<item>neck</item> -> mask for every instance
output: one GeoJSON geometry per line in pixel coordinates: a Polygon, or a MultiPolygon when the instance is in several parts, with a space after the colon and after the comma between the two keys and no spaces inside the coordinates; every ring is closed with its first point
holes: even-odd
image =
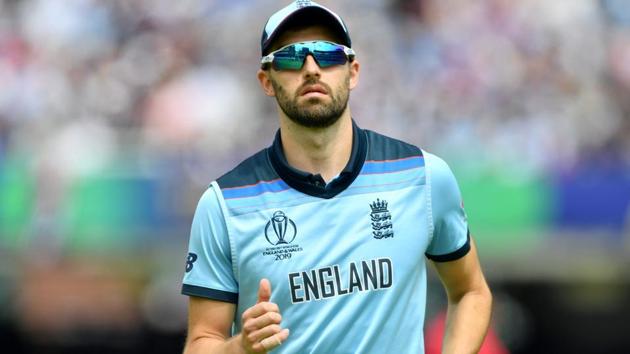
{"type": "Polygon", "coordinates": [[[327,183],[338,175],[343,170],[350,158],[352,147],[353,135],[352,123],[349,109],[347,109],[337,122],[328,128],[307,128],[296,124],[285,116],[280,118],[280,131],[284,153],[288,163],[294,168],[314,174],[320,174],[327,183]]]}

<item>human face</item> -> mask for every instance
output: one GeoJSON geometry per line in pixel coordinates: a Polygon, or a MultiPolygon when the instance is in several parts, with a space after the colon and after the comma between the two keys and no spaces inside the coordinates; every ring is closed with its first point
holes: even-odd
{"type": "MultiPolygon", "coordinates": [[[[259,71],[258,77],[266,93],[275,97],[278,105],[284,115],[293,122],[304,127],[319,128],[329,127],[339,120],[347,110],[350,90],[355,87],[358,79],[358,64],[356,60],[344,65],[336,65],[324,68],[319,67],[312,55],[307,55],[301,70],[276,70],[272,68],[259,71]]],[[[292,43],[316,40],[335,41],[334,37],[327,28],[316,26],[294,31],[288,31],[278,38],[275,48],[279,48],[292,43]]]]}

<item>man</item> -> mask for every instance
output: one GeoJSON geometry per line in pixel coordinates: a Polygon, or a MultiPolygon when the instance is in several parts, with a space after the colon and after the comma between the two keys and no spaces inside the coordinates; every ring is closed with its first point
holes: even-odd
{"type": "Polygon", "coordinates": [[[348,108],[349,91],[358,84],[360,65],[354,54],[346,26],[337,14],[311,1],[296,1],[269,17],[262,36],[262,66],[257,75],[264,93],[277,101],[280,128],[271,147],[263,149],[214,182],[202,196],[194,217],[182,293],[190,295],[188,336],[184,353],[264,353],[272,350],[279,353],[422,353],[426,286],[425,256],[433,260],[449,299],[447,326],[443,347],[445,353],[473,353],[479,349],[488,325],[492,298],[480,268],[475,248],[470,238],[457,184],[451,171],[442,160],[411,145],[357,127],[348,108]]]}

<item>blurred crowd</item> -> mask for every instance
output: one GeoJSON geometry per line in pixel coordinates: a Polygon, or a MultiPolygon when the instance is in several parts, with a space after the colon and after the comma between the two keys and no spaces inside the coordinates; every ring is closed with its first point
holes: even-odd
{"type": "MultiPolygon", "coordinates": [[[[260,94],[255,77],[259,56],[259,37],[267,13],[287,1],[263,0],[102,1],[90,0],[53,1],[35,0],[1,0],[0,11],[0,162],[15,157],[27,158],[37,176],[55,185],[75,176],[97,171],[125,156],[134,156],[136,161],[175,160],[211,165],[187,170],[187,175],[200,186],[206,183],[238,159],[269,143],[269,135],[276,127],[272,101],[260,94]]],[[[362,81],[351,101],[354,116],[362,125],[435,149],[466,149],[493,159],[545,169],[574,165],[584,154],[617,153],[627,162],[630,158],[630,99],[630,4],[621,0],[598,1],[490,0],[467,2],[451,0],[372,0],[359,2],[337,1],[334,5],[348,22],[356,51],[363,65],[362,81]]]]}
{"type": "Polygon", "coordinates": [[[388,100],[392,102],[380,116],[406,117],[410,122],[399,129],[401,135],[425,132],[422,138],[414,140],[459,151],[474,151],[475,156],[483,155],[485,159],[500,161],[501,166],[517,164],[536,169],[553,169],[573,166],[586,153],[604,154],[616,150],[627,163],[629,147],[629,111],[624,105],[629,94],[628,61],[629,30],[627,24],[610,13],[629,13],[628,3],[617,1],[618,8],[608,7],[606,3],[595,1],[513,1],[491,0],[474,2],[436,1],[402,2],[394,34],[385,41],[394,45],[384,50],[399,69],[382,75],[399,75],[394,82],[400,86],[388,100]]]}
{"type": "MultiPolygon", "coordinates": [[[[277,125],[274,101],[261,93],[255,74],[259,66],[261,31],[268,16],[288,0],[0,0],[0,224],[11,217],[9,195],[18,200],[12,186],[31,181],[28,227],[12,235],[0,225],[0,252],[7,239],[29,236],[30,248],[62,251],[66,199],[77,180],[102,175],[160,181],[161,202],[188,223],[203,187],[243,158],[270,144],[277,125]]],[[[320,0],[344,16],[362,69],[360,86],[351,94],[350,107],[359,125],[382,132],[458,160],[517,169],[524,175],[561,173],[591,162],[630,167],[630,2],[623,0],[488,0],[470,1],[448,0],[320,0]]],[[[175,294],[169,281],[180,276],[179,268],[156,280],[134,272],[128,284],[116,276],[104,276],[107,291],[121,295],[104,301],[106,309],[133,317],[128,300],[135,295],[143,298],[145,320],[161,327],[182,329],[182,299],[170,300],[154,294],[175,294]],[[140,296],[134,287],[143,280],[151,283],[140,296]],[[173,315],[166,304],[177,304],[173,315]],[[176,322],[165,325],[165,317],[176,322]]],[[[74,284],[86,274],[68,275],[67,270],[77,270],[72,260],[53,275],[42,269],[29,273],[32,280],[21,301],[26,325],[43,323],[36,296],[45,282],[74,284]]],[[[171,260],[180,265],[188,230],[177,228],[165,250],[149,250],[149,259],[171,260]]],[[[0,298],[8,292],[1,278],[22,276],[0,269],[0,298]]],[[[111,264],[104,261],[99,274],[109,274],[111,264]]],[[[115,327],[133,321],[112,317],[115,327]]],[[[89,302],[80,310],[89,313],[89,302]]]]}

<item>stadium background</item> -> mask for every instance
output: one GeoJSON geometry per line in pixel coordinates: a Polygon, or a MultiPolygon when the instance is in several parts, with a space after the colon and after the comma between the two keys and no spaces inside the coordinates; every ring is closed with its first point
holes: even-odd
{"type": "MultiPolygon", "coordinates": [[[[6,353],[170,353],[182,350],[187,298],[179,294],[192,212],[205,186],[238,161],[270,143],[277,124],[273,102],[259,91],[255,77],[259,59],[259,37],[267,16],[288,1],[264,0],[108,0],[0,0],[0,345],[6,353]]],[[[630,300],[630,2],[622,0],[478,0],[398,0],[320,1],[344,15],[362,66],[362,79],[350,102],[358,124],[416,144],[449,160],[461,184],[472,231],[477,238],[486,274],[495,294],[494,330],[511,353],[621,353],[628,349],[630,300]]],[[[432,276],[428,320],[444,307],[439,283],[432,276]]]]}

